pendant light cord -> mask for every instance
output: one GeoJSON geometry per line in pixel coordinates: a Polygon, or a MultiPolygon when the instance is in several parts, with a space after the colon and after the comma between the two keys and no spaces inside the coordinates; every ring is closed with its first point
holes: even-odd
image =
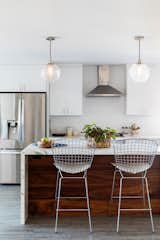
{"type": "Polygon", "coordinates": [[[50,44],[49,53],[50,59],[50,63],[52,63],[52,40],[50,40],[50,44]]]}
{"type": "Polygon", "coordinates": [[[138,39],[139,43],[139,53],[138,60],[138,64],[141,64],[141,41],[140,43],[141,39],[140,38],[138,39]]]}
{"type": "Polygon", "coordinates": [[[52,45],[53,41],[57,38],[56,37],[50,36],[45,39],[48,41],[49,41],[49,63],[52,64],[53,64],[53,60],[52,51],[52,45]]]}

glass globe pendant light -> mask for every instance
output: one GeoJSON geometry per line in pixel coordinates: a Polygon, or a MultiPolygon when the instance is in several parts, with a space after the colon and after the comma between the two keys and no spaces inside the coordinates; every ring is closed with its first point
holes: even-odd
{"type": "Polygon", "coordinates": [[[138,62],[136,64],[132,64],[132,65],[129,70],[129,74],[132,79],[133,80],[137,82],[146,82],[149,78],[151,74],[150,68],[145,64],[144,65],[141,61],[141,40],[145,39],[144,38],[144,36],[137,36],[136,35],[135,40],[138,40],[139,51],[138,62]]]}
{"type": "Polygon", "coordinates": [[[59,66],[55,64],[52,58],[52,42],[57,38],[50,36],[45,39],[48,41],[49,41],[49,63],[47,64],[42,72],[42,76],[48,80],[50,81],[59,79],[61,72],[59,66]]]}

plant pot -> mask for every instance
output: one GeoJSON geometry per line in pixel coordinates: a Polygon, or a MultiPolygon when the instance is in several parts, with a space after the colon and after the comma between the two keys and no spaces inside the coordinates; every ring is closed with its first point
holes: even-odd
{"type": "Polygon", "coordinates": [[[109,139],[108,138],[105,142],[101,141],[97,143],[96,144],[96,148],[110,148],[111,146],[111,140],[109,139]]]}

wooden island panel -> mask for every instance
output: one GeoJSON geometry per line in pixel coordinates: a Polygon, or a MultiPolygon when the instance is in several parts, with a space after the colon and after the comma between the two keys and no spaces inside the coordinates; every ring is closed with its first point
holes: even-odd
{"type": "MultiPolygon", "coordinates": [[[[53,164],[53,156],[36,155],[28,156],[28,190],[29,194],[28,199],[28,203],[29,215],[44,215],[53,216],[55,212],[54,205],[54,199],[56,180],[57,171],[53,164]]],[[[111,164],[113,161],[114,156],[110,155],[99,155],[94,157],[94,160],[92,166],[88,172],[88,181],[89,191],[91,210],[92,215],[107,215],[109,216],[117,214],[117,210],[118,202],[117,200],[110,201],[111,187],[112,187],[113,171],[114,169],[111,164]]],[[[148,172],[148,176],[150,191],[153,213],[160,214],[160,156],[156,156],[153,166],[148,172]]],[[[62,196],[71,196],[84,195],[84,182],[77,180],[65,180],[62,184],[62,196]]],[[[127,180],[126,185],[124,180],[123,194],[136,194],[142,195],[142,189],[141,180],[134,181],[132,180],[127,180]]],[[[82,208],[87,206],[84,200],[75,200],[67,199],[61,201],[62,207],[67,208],[82,208]]],[[[131,208],[143,208],[143,199],[128,199],[123,201],[124,207],[131,208]]],[[[81,215],[86,213],[78,212],[64,212],[60,214],[71,215],[81,215]]],[[[119,188],[118,181],[118,176],[117,178],[115,192],[118,195],[119,188]]],[[[130,212],[126,212],[122,214],[134,214],[136,213],[130,212]]],[[[141,212],[135,214],[145,214],[141,212]]]]}

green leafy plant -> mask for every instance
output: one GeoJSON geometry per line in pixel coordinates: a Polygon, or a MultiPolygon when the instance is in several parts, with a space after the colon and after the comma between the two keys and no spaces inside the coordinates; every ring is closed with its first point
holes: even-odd
{"type": "Polygon", "coordinates": [[[94,139],[96,143],[101,142],[105,142],[107,140],[112,139],[110,138],[115,139],[116,135],[116,130],[111,128],[107,127],[103,129],[99,127],[94,123],[93,124],[89,124],[85,125],[82,131],[83,134],[84,132],[85,137],[88,138],[94,138],[94,139]]]}

